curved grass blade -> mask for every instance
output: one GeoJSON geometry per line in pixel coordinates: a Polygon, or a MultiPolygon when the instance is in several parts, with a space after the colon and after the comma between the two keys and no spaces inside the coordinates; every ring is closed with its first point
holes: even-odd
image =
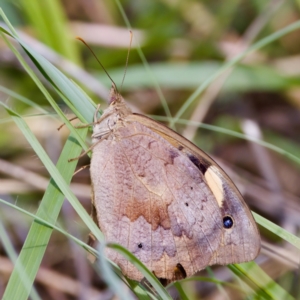
{"type": "Polygon", "coordinates": [[[139,283],[133,280],[126,278],[128,279],[126,279],[130,287],[134,292],[138,299],[143,300],[151,300],[149,299],[157,300],[157,298],[153,295],[147,292],[143,286],[139,283]]]}
{"type": "MultiPolygon", "coordinates": [[[[285,150],[277,146],[260,139],[255,138],[232,130],[209,124],[202,123],[183,119],[178,119],[175,123],[187,125],[192,125],[196,126],[200,128],[208,129],[208,130],[226,134],[232,136],[249,141],[256,143],[262,146],[272,150],[286,157],[300,165],[300,158],[285,150]]],[[[169,121],[169,118],[162,116],[152,115],[148,116],[156,120],[163,121],[169,121]]]]}
{"type": "Polygon", "coordinates": [[[223,281],[213,278],[197,276],[191,276],[193,277],[189,277],[182,280],[180,282],[198,281],[201,281],[214,283],[217,285],[223,285],[241,292],[244,292],[244,290],[240,288],[237,284],[230,283],[225,281],[223,281]]]}
{"type": "MultiPolygon", "coordinates": [[[[223,295],[221,296],[225,299],[223,300],[229,300],[228,294],[226,292],[224,288],[221,284],[216,284],[216,286],[219,291],[220,295],[223,295]]],[[[212,271],[211,267],[207,267],[206,270],[210,276],[214,279],[215,277],[213,270],[212,271]]]]}
{"type": "MultiPolygon", "coordinates": [[[[15,264],[17,259],[17,254],[10,240],[6,230],[0,218],[0,239],[5,250],[12,263],[15,264]]],[[[30,294],[31,299],[36,300],[37,300],[41,299],[38,294],[35,288],[32,288],[32,285],[28,279],[26,272],[23,265],[19,265],[14,267],[17,268],[17,271],[24,285],[27,289],[28,296],[30,294]]],[[[3,296],[2,300],[3,299],[11,299],[9,294],[7,298],[3,296]]]]}
{"type": "Polygon", "coordinates": [[[11,97],[16,99],[30,106],[35,108],[37,110],[44,114],[49,114],[49,112],[48,111],[44,109],[33,101],[5,87],[1,85],[0,86],[0,91],[6,94],[11,97]]]}
{"type": "MultiPolygon", "coordinates": [[[[67,238],[71,239],[76,243],[85,249],[93,255],[99,258],[99,252],[84,242],[75,237],[64,230],[58,227],[51,222],[48,221],[39,216],[25,210],[24,209],[6,201],[0,198],[0,203],[1,203],[14,209],[33,218],[35,223],[36,223],[48,228],[53,229],[61,233],[67,237],[67,238]]],[[[138,297],[138,299],[147,300],[151,299],[149,297],[151,296],[152,299],[157,299],[157,298],[150,294],[146,294],[148,293],[137,282],[129,279],[127,279],[127,281],[138,297]]],[[[118,268],[119,267],[112,262],[111,263],[111,264],[118,268]]]]}
{"type": "MultiPolygon", "coordinates": [[[[171,118],[172,116],[167,102],[165,98],[161,88],[158,83],[149,66],[149,64],[139,44],[138,45],[137,50],[140,57],[145,67],[148,76],[154,84],[155,89],[158,95],[164,110],[167,116],[167,117],[171,118]]],[[[131,29],[131,25],[129,20],[119,0],[115,0],[115,1],[124,20],[127,27],[127,28],[131,29]]]]}
{"type": "Polygon", "coordinates": [[[176,288],[178,292],[180,299],[185,300],[189,300],[189,299],[181,285],[181,282],[175,282],[174,285],[176,288]]]}
{"type": "Polygon", "coordinates": [[[71,33],[68,27],[67,20],[62,3],[60,1],[54,0],[34,1],[36,0],[21,0],[20,3],[29,21],[31,22],[40,38],[42,40],[48,45],[55,50],[71,60],[79,64],[80,62],[78,47],[74,47],[75,40],[71,38],[71,33]]]}
{"type": "Polygon", "coordinates": [[[104,237],[100,230],[92,220],[68,186],[65,181],[61,174],[54,165],[26,123],[18,114],[4,104],[0,102],[0,105],[4,106],[7,111],[13,119],[20,129],[30,144],[37,155],[41,160],[55,182],[61,191],[70,202],[73,207],[88,227],[99,241],[103,241],[104,237]]]}
{"type": "Polygon", "coordinates": [[[164,299],[172,299],[167,290],[163,287],[159,281],[151,271],[137,258],[129,251],[125,248],[118,244],[108,243],[107,246],[108,247],[113,249],[122,255],[138,269],[146,278],[156,291],[161,298],[164,299]]]}
{"type": "MultiPolygon", "coordinates": [[[[52,82],[52,78],[53,76],[55,80],[56,79],[55,77],[57,69],[53,67],[50,63],[40,56],[39,56],[37,60],[36,53],[35,54],[34,51],[29,48],[26,48],[25,51],[27,50],[31,52],[29,53],[28,53],[36,64],[39,69],[45,74],[44,69],[43,70],[41,66],[46,67],[44,66],[49,67],[50,72],[50,76],[49,77],[47,72],[47,76],[51,79],[52,82]],[[35,57],[32,56],[34,55],[35,57]]],[[[15,120],[17,124],[21,126],[21,130],[23,128],[24,129],[22,122],[23,122],[17,114],[7,107],[6,108],[11,115],[14,116],[14,120],[15,120]]],[[[63,90],[64,94],[68,94],[69,98],[73,94],[69,93],[66,93],[71,91],[68,88],[65,90],[62,89],[57,91],[60,92],[63,90]]],[[[91,227],[95,226],[95,224],[90,224],[90,226],[87,224],[89,226],[92,232],[94,232],[95,228],[91,229],[91,227]]],[[[64,78],[67,83],[71,83],[65,76],[64,78]]],[[[61,74],[58,70],[58,78],[59,76],[63,76],[65,75],[61,74]]],[[[82,101],[78,102],[75,101],[75,105],[79,103],[80,104],[82,104],[82,101]]],[[[101,239],[102,237],[101,234],[99,239],[99,234],[98,233],[98,239],[102,240],[101,239]]],[[[93,107],[92,111],[91,116],[93,115],[94,109],[93,107]]],[[[32,139],[31,132],[29,135],[31,140],[32,139]]],[[[61,78],[58,81],[59,84],[63,80],[60,80],[61,78]]],[[[53,175],[49,169],[48,169],[51,175],[53,175]]],[[[73,100],[75,99],[71,98],[72,99],[72,103],[74,103],[73,100]]],[[[24,47],[26,47],[26,44],[23,44],[24,47]]],[[[74,206],[74,200],[72,200],[74,206]]],[[[79,214],[80,216],[80,212],[77,211],[79,214]]],[[[29,74],[30,72],[32,70],[29,70],[29,74]]],[[[79,90],[80,91],[81,90],[77,88],[77,90],[79,90]]],[[[75,201],[75,206],[77,205],[75,201]]],[[[86,105],[83,107],[86,108],[86,105]]],[[[20,40],[18,41],[22,43],[20,40]]],[[[49,166],[47,167],[45,168],[49,168],[49,166]]],[[[98,232],[100,232],[98,228],[98,232]]],[[[19,38],[14,37],[17,39],[19,38]]],[[[71,86],[73,87],[72,83],[71,86]]],[[[68,194],[68,191],[64,191],[67,192],[68,194]]],[[[76,206],[75,209],[76,211],[76,206]]],[[[72,195],[71,198],[72,199],[72,195]]]]}
{"type": "Polygon", "coordinates": [[[216,72],[212,75],[207,78],[196,90],[185,102],[176,114],[171,124],[175,124],[177,121],[183,114],[187,109],[208,86],[212,82],[217,78],[224,72],[230,68],[234,66],[239,62],[246,56],[251,53],[258,50],[271,43],[275,41],[283,36],[300,28],[300,21],[297,21],[260,40],[238,55],[231,60],[227,62],[216,72]]]}
{"type": "Polygon", "coordinates": [[[284,299],[289,300],[295,299],[271,278],[254,262],[247,262],[249,263],[244,263],[236,265],[229,265],[228,268],[235,274],[242,279],[251,287],[256,291],[256,295],[261,299],[267,299],[280,300],[284,299]]]}
{"type": "Polygon", "coordinates": [[[254,212],[252,212],[256,222],[276,235],[280,237],[288,242],[297,248],[300,249],[300,238],[291,233],[287,231],[281,227],[263,217],[254,212]]]}
{"type": "MultiPolygon", "coordinates": [[[[11,37],[18,41],[33,62],[40,71],[50,82],[56,90],[60,91],[66,98],[71,100],[73,105],[77,109],[74,111],[81,121],[88,123],[92,121],[95,109],[95,105],[89,97],[60,71],[41,55],[29,46],[23,41],[18,36],[12,25],[10,24],[3,11],[0,8],[0,14],[12,32],[8,32],[4,28],[0,27],[0,34],[19,60],[25,69],[40,89],[50,103],[61,117],[67,123],[62,113],[58,111],[55,106],[56,102],[52,98],[34,73],[24,60],[21,55],[5,37],[4,33],[8,34],[11,37]]],[[[70,103],[66,102],[67,106],[70,103]]]]}
{"type": "MultiPolygon", "coordinates": [[[[237,65],[223,86],[222,91],[227,92],[248,92],[253,90],[260,91],[272,91],[276,92],[283,91],[295,85],[295,81],[299,82],[299,76],[288,77],[280,73],[274,68],[269,66],[253,65],[237,65]]],[[[161,86],[175,90],[190,89],[192,90],[196,88],[210,76],[216,72],[221,68],[222,63],[218,61],[195,61],[191,62],[164,62],[151,64],[151,71],[161,86]]],[[[153,83],[147,75],[147,72],[142,64],[129,66],[127,70],[127,76],[123,86],[123,91],[139,88],[153,88],[153,83]]],[[[110,69],[110,75],[117,82],[121,80],[125,69],[120,67],[118,68],[110,69]]],[[[101,72],[94,72],[95,76],[107,86],[109,81],[101,72]]],[[[165,118],[172,118],[167,116],[165,118]]]]}
{"type": "Polygon", "coordinates": [[[119,299],[124,300],[133,300],[133,297],[130,295],[128,287],[120,280],[118,276],[114,273],[109,264],[104,253],[105,245],[107,244],[103,243],[98,249],[100,255],[99,256],[99,261],[98,259],[99,266],[102,272],[102,274],[106,274],[103,278],[115,295],[117,295],[119,299]]]}
{"type": "Polygon", "coordinates": [[[64,235],[68,238],[73,240],[76,243],[93,254],[94,255],[98,257],[100,255],[99,254],[96,249],[93,248],[84,242],[80,240],[66,231],[52,223],[52,222],[47,221],[36,214],[34,214],[18,206],[0,198],[0,203],[1,203],[24,214],[33,218],[34,222],[36,222],[44,226],[48,227],[57,231],[64,235]]]}
{"type": "MultiPolygon", "coordinates": [[[[103,241],[104,237],[97,226],[90,217],[70,189],[60,171],[70,179],[76,164],[76,161],[71,169],[69,163],[67,163],[69,152],[65,152],[61,162],[60,170],[56,168],[27,125],[19,115],[3,104],[0,105],[3,105],[16,123],[34,150],[45,166],[52,177],[51,185],[55,190],[58,193],[60,189],[62,199],[66,197],[84,222],[94,234],[96,238],[103,241]]],[[[41,234],[41,229],[48,232],[47,238],[52,234],[47,229],[34,223],[33,235],[30,235],[26,241],[22,251],[24,250],[23,254],[18,261],[23,264],[25,269],[28,270],[28,276],[33,281],[43,255],[44,254],[39,250],[47,245],[47,241],[42,240],[45,233],[41,234]],[[28,249],[27,241],[31,247],[28,249]],[[35,248],[31,246],[35,244],[35,248]],[[37,251],[36,256],[34,251],[37,251]],[[31,266],[33,263],[34,267],[31,266]]],[[[27,299],[26,294],[26,288],[16,272],[12,274],[12,275],[6,290],[5,293],[6,299],[27,299]],[[12,297],[10,295],[15,295],[17,292],[18,298],[12,297]]],[[[53,216],[50,217],[55,220],[60,208],[56,210],[57,198],[53,200],[53,196],[46,193],[48,200],[45,207],[43,205],[39,210],[39,216],[49,221],[50,214],[48,213],[53,212],[53,216]]],[[[78,153],[80,152],[80,147],[73,138],[71,140],[78,153]]],[[[86,130],[82,132],[86,135],[86,130]]]]}
{"type": "Polygon", "coordinates": [[[77,139],[84,149],[88,149],[86,145],[80,136],[76,131],[73,126],[66,117],[57,104],[35,74],[25,61],[18,51],[13,46],[4,35],[0,32],[0,33],[5,41],[12,51],[16,56],[24,68],[31,77],[36,84],[54,109],[64,122],[68,128],[73,134],[77,139]]]}
{"type": "MultiPolygon", "coordinates": [[[[4,296],[5,299],[27,299],[46,249],[53,229],[39,222],[35,221],[32,224],[20,254],[17,260],[16,265],[10,277],[4,296]],[[24,271],[26,281],[23,280],[22,273],[18,272],[20,267],[22,267],[24,271]]],[[[52,223],[55,223],[62,206],[65,197],[58,187],[52,178],[44,195],[36,215],[41,218],[52,223]]],[[[58,161],[57,166],[58,171],[63,175],[67,184],[69,184],[75,169],[77,162],[66,163],[71,156],[78,156],[82,148],[75,141],[74,136],[71,135],[68,139],[58,161]]],[[[79,132],[83,138],[86,135],[87,131],[86,129],[79,132]]]]}

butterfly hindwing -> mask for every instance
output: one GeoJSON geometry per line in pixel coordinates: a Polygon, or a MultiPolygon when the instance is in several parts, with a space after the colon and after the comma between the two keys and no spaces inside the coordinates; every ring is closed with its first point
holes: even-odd
{"type": "MultiPolygon", "coordinates": [[[[253,217],[238,190],[226,174],[210,157],[190,142],[172,130],[144,116],[132,113],[116,90],[112,90],[112,102],[99,121],[95,123],[93,137],[93,152],[91,164],[91,175],[93,191],[93,201],[99,226],[108,241],[118,243],[127,248],[143,262],[157,277],[165,279],[169,282],[191,275],[211,264],[225,264],[249,261],[257,256],[260,246],[260,237],[253,217]]],[[[124,275],[139,281],[144,277],[135,267],[119,254],[107,249],[108,257],[119,265],[124,275]]]]}
{"type": "Polygon", "coordinates": [[[144,116],[137,114],[133,114],[130,119],[139,120],[142,118],[142,122],[149,128],[157,133],[179,150],[191,160],[203,175],[208,186],[214,195],[220,209],[223,221],[222,240],[210,264],[226,264],[244,262],[252,260],[257,256],[260,249],[260,235],[251,212],[245,202],[239,191],[231,180],[218,164],[199,148],[183,137],[169,128],[144,116]]]}

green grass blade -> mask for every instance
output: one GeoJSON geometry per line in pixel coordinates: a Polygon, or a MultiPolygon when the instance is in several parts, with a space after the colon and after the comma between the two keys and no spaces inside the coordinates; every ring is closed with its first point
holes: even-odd
{"type": "Polygon", "coordinates": [[[193,94],[189,97],[178,111],[175,116],[171,123],[171,124],[175,124],[177,121],[183,114],[187,109],[209,85],[212,82],[220,76],[224,72],[230,68],[234,66],[239,62],[247,55],[275,41],[283,36],[300,28],[300,21],[297,21],[260,40],[225,64],[216,72],[205,80],[193,94]]]}
{"type": "MultiPolygon", "coordinates": [[[[28,295],[35,278],[49,241],[53,229],[38,222],[33,222],[14,269],[9,281],[4,295],[4,299],[27,299],[28,295]],[[19,266],[23,267],[27,281],[22,280],[21,274],[18,271],[19,266]]],[[[64,200],[64,196],[52,178],[47,189],[37,212],[37,216],[52,223],[55,223],[61,209],[64,200]]],[[[57,168],[64,176],[66,183],[70,183],[77,163],[76,161],[70,163],[66,163],[70,157],[75,157],[80,154],[81,148],[75,141],[74,136],[71,135],[68,139],[57,163],[57,168]]],[[[87,131],[86,129],[80,132],[82,137],[86,136],[87,131]]]]}
{"type": "Polygon", "coordinates": [[[280,300],[284,299],[289,300],[295,299],[289,294],[279,285],[271,278],[254,262],[247,262],[249,263],[244,263],[236,265],[228,265],[229,269],[236,274],[239,278],[244,280],[251,287],[256,291],[256,296],[261,297],[258,299],[267,299],[280,300]]]}
{"type": "MultiPolygon", "coordinates": [[[[207,60],[205,61],[194,61],[189,63],[185,62],[160,62],[151,64],[151,70],[159,84],[165,88],[169,88],[175,90],[189,89],[193,90],[215,73],[222,67],[222,63],[216,60],[207,60]]],[[[255,90],[258,91],[283,91],[295,84],[295,80],[299,81],[299,76],[295,76],[287,77],[282,74],[273,67],[257,65],[250,66],[246,65],[236,65],[230,76],[223,85],[222,90],[224,93],[229,92],[247,92],[255,90]]],[[[127,68],[127,75],[121,90],[125,91],[140,88],[153,88],[153,83],[147,75],[147,72],[142,64],[136,64],[127,68]]],[[[121,81],[124,72],[124,68],[120,67],[118,68],[110,69],[110,76],[117,82],[121,81]]],[[[93,73],[103,84],[108,85],[110,81],[100,72],[93,73]]],[[[168,115],[166,118],[170,118],[168,115]]]]}
{"type": "Polygon", "coordinates": [[[95,104],[93,104],[92,100],[88,99],[87,95],[80,90],[75,84],[60,71],[47,60],[24,42],[20,39],[16,38],[17,40],[30,56],[32,60],[39,69],[42,70],[46,77],[50,79],[53,84],[60,92],[66,96],[66,98],[70,99],[75,107],[80,112],[84,119],[81,120],[89,123],[92,122],[93,115],[95,110],[95,104]]]}
{"type": "MultiPolygon", "coordinates": [[[[221,294],[224,299],[224,300],[228,300],[229,298],[226,292],[226,291],[222,285],[223,284],[216,284],[217,289],[218,289],[220,294],[221,294]]],[[[214,279],[215,279],[215,276],[213,270],[212,271],[211,267],[207,267],[206,270],[211,278],[214,279]]]]}
{"type": "Polygon", "coordinates": [[[99,256],[99,253],[93,248],[84,242],[80,240],[66,231],[55,225],[51,222],[49,222],[42,218],[16,205],[6,201],[0,198],[0,203],[1,203],[14,209],[24,214],[33,218],[35,222],[39,223],[44,226],[46,226],[52,229],[54,229],[64,235],[68,238],[73,240],[76,243],[96,256],[99,256]]]}
{"type": "MultiPolygon", "coordinates": [[[[45,88],[41,82],[31,69],[17,50],[13,46],[4,35],[0,31],[0,34],[3,38],[7,44],[16,56],[22,65],[42,92],[45,96],[54,109],[64,122],[68,128],[73,134],[77,139],[83,148],[86,149],[87,147],[83,140],[81,138],[76,131],[72,125],[63,113],[48,91],[45,88]]],[[[48,63],[51,65],[49,62],[48,63]]]]}
{"type": "Polygon", "coordinates": [[[178,292],[180,299],[185,300],[189,300],[189,299],[184,290],[182,287],[180,282],[175,282],[174,285],[176,288],[178,292]]]}
{"type": "Polygon", "coordinates": [[[256,222],[276,235],[280,237],[288,242],[300,250],[300,238],[291,233],[287,231],[281,227],[263,217],[254,212],[252,212],[256,222]]]}
{"type": "MultiPolygon", "coordinates": [[[[13,264],[15,264],[17,260],[17,254],[7,234],[7,231],[3,225],[2,221],[0,219],[0,239],[7,255],[10,259],[13,264]]],[[[41,299],[38,294],[36,290],[34,289],[30,283],[26,274],[26,272],[23,267],[23,265],[17,265],[19,266],[15,266],[22,282],[25,285],[27,294],[30,294],[31,299],[36,300],[37,300],[41,299]]],[[[14,299],[12,298],[4,298],[4,297],[1,299],[14,299]]]]}
{"type": "MultiPolygon", "coordinates": [[[[42,225],[51,229],[54,229],[66,236],[67,238],[71,239],[79,245],[97,257],[100,257],[100,253],[96,250],[90,246],[70,234],[69,233],[53,224],[52,221],[48,221],[41,217],[25,210],[17,206],[2,199],[0,199],[0,203],[1,203],[14,209],[33,218],[35,223],[42,225]]],[[[141,286],[135,281],[128,279],[127,280],[132,289],[138,297],[140,299],[145,300],[149,300],[150,298],[156,300],[154,299],[158,299],[152,295],[147,293],[142,286],[141,286]]],[[[112,264],[116,267],[117,267],[114,263],[112,264]]]]}
{"type": "Polygon", "coordinates": [[[10,115],[13,119],[28,141],[33,149],[44,165],[59,188],[65,196],[70,202],[73,207],[88,227],[99,241],[103,241],[104,237],[99,229],[87,213],[73,193],[70,189],[68,184],[65,181],[63,177],[52,162],[26,123],[18,114],[4,104],[0,102],[0,105],[4,106],[6,110],[10,115]]]}
{"type": "MultiPolygon", "coordinates": [[[[5,21],[7,25],[10,29],[12,33],[7,33],[18,41],[28,55],[31,60],[45,77],[47,79],[52,83],[54,87],[58,89],[67,99],[71,99],[72,103],[76,108],[78,113],[79,113],[78,117],[84,122],[92,122],[95,109],[95,105],[91,99],[79,88],[61,72],[55,67],[47,60],[18,37],[15,33],[14,29],[7,19],[4,13],[0,7],[0,15],[5,21]]],[[[16,56],[22,65],[40,89],[43,93],[52,106],[53,104],[52,97],[51,97],[38,78],[24,60],[21,55],[5,37],[4,33],[8,32],[0,26],[0,33],[3,38],[7,44],[16,56]]],[[[63,120],[63,116],[59,113],[58,113],[62,118],[63,120]]],[[[73,130],[69,128],[71,131],[73,130]]]]}
{"type": "Polygon", "coordinates": [[[134,292],[138,299],[143,300],[151,300],[149,299],[157,300],[157,299],[154,295],[150,294],[144,289],[142,285],[133,280],[131,280],[127,278],[127,281],[130,287],[134,292]]]}
{"type": "Polygon", "coordinates": [[[129,261],[143,274],[153,287],[161,298],[164,299],[172,299],[167,290],[163,287],[159,281],[151,271],[137,258],[129,251],[125,248],[118,244],[107,243],[107,247],[114,249],[116,251],[121,254],[129,261]]]}
{"type": "Polygon", "coordinates": [[[106,259],[104,252],[105,247],[105,243],[104,243],[98,248],[99,254],[100,252],[99,261],[98,259],[99,266],[102,272],[106,276],[103,276],[103,278],[110,288],[119,299],[124,300],[133,300],[132,296],[130,295],[128,287],[122,283],[122,282],[113,271],[109,263],[106,259]]]}
{"type": "Polygon", "coordinates": [[[213,278],[197,276],[192,276],[194,277],[189,277],[185,279],[181,280],[181,282],[197,281],[201,281],[214,283],[217,285],[223,285],[229,287],[238,291],[243,292],[243,288],[242,290],[237,284],[234,284],[229,282],[223,281],[213,278]]]}
{"type": "MultiPolygon", "coordinates": [[[[172,117],[168,104],[158,83],[158,82],[152,72],[148,62],[142,50],[141,49],[140,45],[138,45],[137,50],[140,57],[146,70],[147,74],[151,81],[154,85],[154,87],[158,95],[167,117],[171,118],[172,117]]],[[[115,0],[115,1],[122,16],[126,24],[127,28],[131,29],[131,25],[129,20],[119,0],[115,0]]]]}
{"type": "Polygon", "coordinates": [[[12,33],[12,34],[10,33],[5,29],[1,27],[0,26],[0,30],[9,35],[12,37],[14,36],[18,36],[16,31],[6,16],[4,12],[0,6],[0,16],[3,18],[4,22],[5,22],[12,33]]]}
{"type": "MultiPolygon", "coordinates": [[[[94,109],[94,105],[86,105],[86,103],[90,104],[90,101],[86,101],[86,97],[75,97],[74,92],[75,90],[78,95],[85,94],[61,73],[46,60],[40,56],[33,50],[25,44],[20,40],[18,40],[29,54],[32,60],[36,65],[50,80],[58,90],[59,93],[62,93],[61,97],[65,95],[71,100],[73,105],[82,112],[87,112],[84,116],[85,119],[87,119],[93,115],[94,109]],[[61,83],[65,81],[65,86],[61,83]],[[89,110],[86,108],[93,108],[89,110]],[[77,88],[72,88],[75,86],[77,88]]],[[[24,125],[23,122],[18,115],[7,107],[6,108],[13,117],[16,122],[20,127],[22,131],[24,125]]],[[[26,69],[30,75],[34,78],[34,73],[32,76],[32,71],[26,69]]],[[[54,177],[50,170],[48,168],[50,168],[46,166],[52,176],[54,179],[54,177]]],[[[92,231],[91,227],[96,224],[90,224],[90,226],[88,225],[92,231]]],[[[141,290],[138,286],[135,290],[141,290]]],[[[21,62],[23,59],[18,57],[21,62]]],[[[19,52],[14,54],[19,55],[19,52]]],[[[46,98],[51,102],[51,99],[46,98]]],[[[43,91],[45,95],[47,93],[43,91]]],[[[30,133],[29,136],[32,138],[30,133]]],[[[102,237],[100,235],[100,240],[102,237]]],[[[24,134],[24,128],[23,132],[24,134]]],[[[76,207],[76,201],[75,204],[76,207]]]]}
{"type": "MultiPolygon", "coordinates": [[[[239,132],[228,129],[213,125],[209,124],[201,123],[193,121],[183,119],[179,119],[175,122],[179,124],[198,126],[197,127],[206,129],[217,132],[222,133],[242,139],[256,143],[260,145],[276,152],[286,157],[300,165],[300,158],[289,152],[273,144],[267,142],[263,140],[246,135],[239,132]]],[[[149,117],[159,121],[167,121],[170,119],[169,118],[162,116],[153,115],[149,115],[149,117]]]]}
{"type": "Polygon", "coordinates": [[[67,58],[78,64],[80,63],[78,48],[75,44],[75,38],[72,39],[70,31],[68,30],[67,21],[61,1],[55,0],[45,0],[41,1],[29,0],[23,0],[19,2],[22,6],[27,17],[34,27],[35,30],[41,40],[52,48],[59,53],[60,53],[67,58]]]}
{"type": "Polygon", "coordinates": [[[0,91],[6,94],[10,97],[18,100],[30,106],[35,108],[37,110],[44,114],[49,114],[49,112],[34,102],[27,98],[5,87],[1,85],[0,86],[0,91]]]}

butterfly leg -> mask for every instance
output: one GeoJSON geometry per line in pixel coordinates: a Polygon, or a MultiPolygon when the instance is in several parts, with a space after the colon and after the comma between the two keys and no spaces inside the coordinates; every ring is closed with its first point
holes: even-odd
{"type": "Polygon", "coordinates": [[[86,165],[85,165],[80,168],[76,171],[74,172],[73,176],[80,172],[84,169],[90,166],[90,164],[86,165]]]}
{"type": "Polygon", "coordinates": [[[99,114],[100,106],[102,105],[98,104],[94,114],[93,121],[94,122],[90,123],[84,125],[76,126],[76,128],[85,128],[96,124],[101,122],[104,119],[102,115],[98,120],[97,118],[98,112],[99,114]]]}
{"type": "MultiPolygon", "coordinates": [[[[76,119],[78,119],[78,117],[76,116],[67,120],[69,120],[69,122],[70,122],[76,119]]],[[[65,127],[65,123],[64,123],[57,128],[58,132],[64,125],[65,127]]]]}
{"type": "Polygon", "coordinates": [[[93,147],[95,144],[90,147],[85,151],[77,157],[69,159],[68,162],[71,162],[79,159],[84,156],[90,151],[91,151],[93,147]]]}
{"type": "MultiPolygon", "coordinates": [[[[96,240],[95,236],[91,233],[89,233],[87,244],[92,247],[95,248],[94,246],[96,242],[96,240]]],[[[87,258],[90,262],[90,263],[94,264],[96,260],[97,259],[95,255],[90,252],[87,253],[87,258]]]]}
{"type": "MultiPolygon", "coordinates": [[[[95,244],[97,243],[97,240],[95,236],[94,236],[91,231],[88,236],[88,239],[87,244],[92,247],[95,248],[95,244]]],[[[92,218],[95,223],[98,224],[97,221],[96,209],[95,208],[93,204],[92,203],[91,216],[92,218]]],[[[93,263],[96,261],[96,257],[91,253],[88,253],[87,257],[90,262],[93,263]]]]}
{"type": "Polygon", "coordinates": [[[77,157],[69,159],[68,162],[75,161],[73,160],[78,160],[80,158],[84,156],[89,152],[99,143],[103,140],[103,137],[104,138],[109,135],[110,131],[109,133],[103,135],[101,139],[97,141],[97,142],[93,144],[85,151],[77,157]]]}

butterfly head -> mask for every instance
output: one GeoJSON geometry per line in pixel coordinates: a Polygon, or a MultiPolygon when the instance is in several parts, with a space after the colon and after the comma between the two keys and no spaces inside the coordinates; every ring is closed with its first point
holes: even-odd
{"type": "Polygon", "coordinates": [[[110,104],[108,108],[104,112],[102,116],[98,120],[97,117],[98,111],[96,111],[94,118],[95,123],[93,129],[93,133],[92,137],[94,143],[105,136],[109,136],[114,130],[118,126],[120,126],[122,120],[127,116],[133,112],[130,109],[126,104],[124,99],[118,91],[116,86],[113,82],[110,92],[110,104]]]}
{"type": "Polygon", "coordinates": [[[116,85],[114,84],[116,83],[112,83],[112,86],[110,90],[109,103],[110,104],[111,104],[115,102],[120,102],[124,101],[124,100],[118,90],[116,85]]]}

